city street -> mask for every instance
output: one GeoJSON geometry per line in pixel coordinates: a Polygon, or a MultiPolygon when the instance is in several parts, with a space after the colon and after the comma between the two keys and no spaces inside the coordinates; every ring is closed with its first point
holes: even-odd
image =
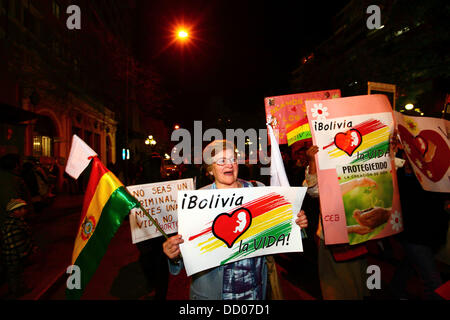
{"type": "Polygon", "coordinates": [[[280,285],[284,300],[318,302],[343,299],[379,301],[450,299],[450,62],[448,53],[450,1],[380,0],[376,4],[355,0],[318,1],[128,0],[38,0],[0,0],[0,241],[0,300],[63,301],[70,299],[116,301],[188,301],[193,275],[192,295],[212,299],[263,300],[266,266],[261,258],[230,264],[254,256],[273,256],[277,269],[266,278],[280,285]],[[185,267],[178,276],[168,275],[167,257],[173,259],[182,256],[185,267]],[[168,240],[157,235],[181,233],[168,240]],[[297,225],[308,235],[302,241],[297,225]],[[30,225],[34,246],[29,242],[30,225]],[[88,208],[81,216],[83,202],[88,208]],[[34,205],[28,214],[26,205],[34,205]]]}
{"type": "MultiPolygon", "coordinates": [[[[81,210],[82,195],[58,195],[52,204],[37,215],[32,221],[35,242],[39,247],[39,252],[33,263],[25,269],[25,279],[32,290],[21,299],[28,300],[65,300],[66,268],[70,263],[74,240],[81,210]]],[[[85,291],[81,300],[153,300],[155,291],[147,292],[144,272],[138,261],[139,257],[139,252],[136,246],[132,244],[129,223],[126,219],[112,240],[100,265],[85,291]]],[[[316,263],[312,245],[307,239],[304,243],[304,254],[294,253],[276,255],[277,265],[285,300],[320,300],[321,296],[316,263]]],[[[189,280],[183,270],[179,276],[170,276],[168,288],[167,300],[183,300],[189,298],[189,280]]],[[[394,269],[392,262],[387,259],[382,259],[380,255],[370,254],[368,263],[379,265],[382,272],[382,289],[386,287],[393,273],[394,269]]],[[[421,292],[420,282],[416,276],[410,282],[408,289],[411,299],[419,299],[421,292]]],[[[385,290],[373,290],[369,299],[390,299],[385,290]]],[[[7,299],[7,286],[4,282],[0,289],[0,299],[7,299]]],[[[444,275],[448,281],[448,269],[444,275]]]]}

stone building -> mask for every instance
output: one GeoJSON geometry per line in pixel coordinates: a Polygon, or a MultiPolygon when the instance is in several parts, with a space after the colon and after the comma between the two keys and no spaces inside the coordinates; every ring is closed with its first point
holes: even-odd
{"type": "MultiPolygon", "coordinates": [[[[124,144],[128,143],[128,131],[134,118],[139,118],[139,112],[134,111],[138,106],[130,97],[138,95],[134,91],[136,78],[133,68],[137,63],[133,56],[135,47],[133,16],[136,8],[133,0],[90,1],[44,0],[0,0],[0,108],[11,115],[0,119],[0,155],[10,152],[17,152],[26,158],[32,157],[46,163],[56,160],[60,168],[59,188],[63,188],[63,174],[70,148],[72,135],[77,134],[95,150],[105,164],[115,163],[124,144]],[[66,13],[67,6],[74,4],[81,8],[81,30],[69,30],[65,22],[71,14],[66,13]],[[117,146],[118,136],[126,136],[125,140],[119,138],[121,146],[117,146]]],[[[141,132],[140,136],[145,136],[145,132],[141,132]]]]}

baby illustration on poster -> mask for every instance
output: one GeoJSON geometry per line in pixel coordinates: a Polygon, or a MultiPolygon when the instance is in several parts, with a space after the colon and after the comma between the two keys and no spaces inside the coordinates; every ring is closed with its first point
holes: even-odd
{"type": "Polygon", "coordinates": [[[356,244],[372,239],[382,238],[402,231],[401,212],[394,161],[390,154],[390,139],[393,133],[395,124],[392,109],[386,96],[382,95],[369,95],[327,100],[306,101],[306,109],[314,145],[318,146],[319,150],[316,156],[317,174],[325,244],[338,244],[343,243],[356,244]]]}
{"type": "Polygon", "coordinates": [[[178,194],[179,203],[178,212],[179,224],[178,233],[183,236],[184,242],[180,247],[186,272],[188,276],[207,269],[248,258],[284,252],[299,252],[303,251],[300,229],[295,223],[296,215],[300,210],[306,191],[305,187],[260,187],[258,188],[248,188],[209,190],[181,191],[178,194]]]}

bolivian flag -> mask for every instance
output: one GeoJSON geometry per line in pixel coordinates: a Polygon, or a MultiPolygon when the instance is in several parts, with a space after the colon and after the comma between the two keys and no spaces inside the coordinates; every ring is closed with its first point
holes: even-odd
{"type": "Polygon", "coordinates": [[[125,218],[133,208],[139,206],[139,202],[133,197],[128,192],[124,186],[116,177],[116,176],[103,165],[96,155],[91,160],[91,173],[84,200],[81,219],[74,247],[72,258],[72,264],[79,267],[81,278],[81,289],[66,289],[66,297],[69,299],[79,299],[98,266],[107,249],[109,243],[125,218]]]}
{"type": "Polygon", "coordinates": [[[296,142],[302,140],[308,140],[306,139],[312,140],[312,136],[310,130],[310,129],[307,117],[296,122],[289,127],[287,129],[287,134],[286,134],[288,142],[288,146],[290,146],[296,142]]]}

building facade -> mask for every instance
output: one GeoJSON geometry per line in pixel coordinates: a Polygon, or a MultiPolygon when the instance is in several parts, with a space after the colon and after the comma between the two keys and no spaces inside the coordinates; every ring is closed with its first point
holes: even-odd
{"type": "Polygon", "coordinates": [[[128,140],[119,139],[121,146],[117,146],[118,136],[127,136],[134,117],[139,117],[139,112],[134,112],[137,106],[130,97],[135,96],[133,72],[134,30],[133,18],[135,7],[134,0],[125,1],[9,0],[0,0],[0,104],[15,115],[0,121],[2,136],[0,140],[0,153],[16,152],[27,158],[32,157],[43,162],[56,161],[60,168],[59,187],[63,186],[63,172],[69,153],[73,134],[77,134],[95,150],[105,164],[114,164],[119,157],[119,150],[128,140]],[[65,11],[72,3],[81,7],[81,29],[69,30],[66,24],[70,14],[65,11]]]}
{"type": "Polygon", "coordinates": [[[330,89],[341,89],[343,96],[367,94],[369,81],[397,85],[396,110],[401,112],[406,104],[411,103],[416,107],[414,115],[441,116],[450,82],[450,61],[447,48],[450,38],[448,30],[450,26],[448,15],[449,5],[437,0],[424,1],[416,0],[384,0],[375,2],[367,0],[351,0],[332,20],[332,35],[319,45],[307,56],[303,58],[300,65],[293,73],[292,88],[297,92],[303,92],[330,89]],[[374,20],[374,14],[378,14],[380,25],[376,28],[370,25],[374,20]],[[367,10],[376,3],[379,12],[367,10]]]}

